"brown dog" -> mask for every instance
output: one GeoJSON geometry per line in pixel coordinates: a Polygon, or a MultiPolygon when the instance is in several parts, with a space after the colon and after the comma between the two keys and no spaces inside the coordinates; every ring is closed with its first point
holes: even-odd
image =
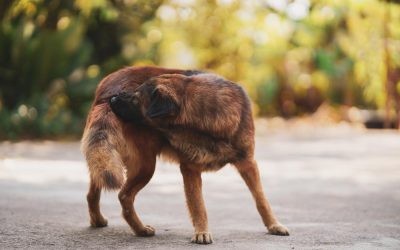
{"type": "Polygon", "coordinates": [[[195,235],[191,241],[198,243],[212,243],[212,238],[208,230],[207,216],[201,192],[201,172],[217,170],[231,162],[238,169],[251,191],[256,201],[258,209],[268,230],[273,234],[288,235],[288,230],[277,222],[263,193],[256,163],[254,159],[254,127],[249,100],[242,88],[238,85],[212,74],[198,74],[187,76],[180,74],[166,74],[151,78],[133,92],[123,93],[112,98],[110,104],[113,111],[124,120],[153,127],[162,133],[167,139],[174,154],[174,160],[179,163],[184,179],[186,198],[195,229],[195,235]]]}

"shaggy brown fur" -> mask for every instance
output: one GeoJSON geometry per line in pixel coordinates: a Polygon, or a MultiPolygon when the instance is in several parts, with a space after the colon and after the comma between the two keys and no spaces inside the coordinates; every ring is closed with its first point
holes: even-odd
{"type": "Polygon", "coordinates": [[[166,74],[151,78],[134,91],[125,92],[112,98],[110,104],[113,111],[124,120],[154,128],[160,132],[166,137],[172,150],[175,154],[174,160],[181,164],[181,170],[184,180],[185,190],[188,206],[196,232],[192,242],[201,243],[212,243],[212,238],[208,230],[207,216],[201,192],[201,172],[217,170],[229,163],[233,164],[238,170],[255,198],[258,209],[268,230],[273,234],[288,235],[288,230],[277,222],[263,192],[256,163],[254,159],[254,126],[248,97],[240,86],[215,75],[202,73],[188,76],[180,74],[166,74]]]}

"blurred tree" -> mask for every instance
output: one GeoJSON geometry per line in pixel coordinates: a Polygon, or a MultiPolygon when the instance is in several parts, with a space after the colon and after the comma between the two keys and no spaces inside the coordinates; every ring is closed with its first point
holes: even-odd
{"type": "Polygon", "coordinates": [[[91,1],[31,0],[13,1],[2,1],[0,8],[0,15],[1,19],[0,34],[0,138],[51,136],[74,134],[78,135],[83,127],[85,116],[92,100],[96,85],[103,76],[125,65],[130,61],[145,57],[149,51],[138,51],[131,55],[127,56],[123,53],[126,36],[138,37],[145,36],[142,31],[142,26],[145,22],[153,17],[161,1],[91,1]]]}
{"type": "Polygon", "coordinates": [[[388,114],[396,112],[400,115],[398,98],[400,91],[399,77],[400,67],[400,9],[398,1],[358,0],[334,1],[299,0],[285,1],[263,0],[244,1],[234,0],[209,0],[205,1],[183,0],[74,0],[70,1],[52,0],[3,0],[0,5],[0,138],[36,137],[80,134],[97,84],[106,74],[126,65],[155,64],[165,66],[211,70],[240,83],[246,88],[252,98],[255,112],[260,115],[290,117],[316,111],[323,101],[333,106],[347,105],[368,109],[386,109],[388,114]]]}
{"type": "Polygon", "coordinates": [[[398,130],[400,127],[400,95],[397,87],[400,83],[400,67],[393,67],[390,50],[390,41],[391,37],[390,32],[391,14],[391,10],[390,5],[391,1],[389,0],[386,4],[383,24],[384,36],[384,54],[386,74],[386,96],[385,117],[385,121],[384,126],[389,129],[390,125],[390,115],[391,101],[393,101],[396,115],[397,117],[395,126],[398,130]]]}

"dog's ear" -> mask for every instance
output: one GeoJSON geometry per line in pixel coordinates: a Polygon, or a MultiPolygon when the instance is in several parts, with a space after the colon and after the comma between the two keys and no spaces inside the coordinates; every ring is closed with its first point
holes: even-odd
{"type": "Polygon", "coordinates": [[[165,86],[160,85],[155,87],[151,93],[150,102],[149,107],[146,113],[146,117],[147,116],[150,118],[157,118],[176,115],[178,112],[179,108],[175,100],[172,95],[165,86]]]}

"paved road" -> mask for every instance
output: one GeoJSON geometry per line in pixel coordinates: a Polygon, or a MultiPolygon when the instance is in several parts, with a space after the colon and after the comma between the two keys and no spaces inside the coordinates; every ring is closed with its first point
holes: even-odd
{"type": "Polygon", "coordinates": [[[120,215],[120,209],[116,193],[107,193],[102,198],[103,210],[109,220],[109,226],[101,229],[89,229],[85,198],[87,183],[87,172],[77,143],[40,142],[0,143],[0,249],[26,248],[33,249],[197,249],[203,248],[212,249],[400,249],[400,135],[392,132],[367,132],[352,130],[325,129],[290,132],[258,136],[256,157],[259,163],[265,190],[280,221],[291,229],[291,237],[269,236],[264,228],[248,191],[236,172],[229,166],[214,174],[205,174],[204,179],[206,205],[208,209],[210,225],[215,241],[213,245],[199,246],[189,243],[192,231],[185,205],[181,178],[177,166],[160,163],[152,182],[138,195],[136,207],[144,222],[156,227],[156,236],[151,238],[141,238],[134,236],[120,215]]]}

